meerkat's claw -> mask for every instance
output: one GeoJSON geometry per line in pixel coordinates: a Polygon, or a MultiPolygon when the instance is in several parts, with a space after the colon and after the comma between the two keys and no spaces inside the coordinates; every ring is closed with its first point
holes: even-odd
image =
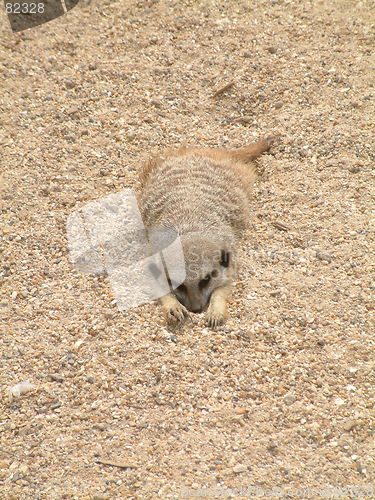
{"type": "Polygon", "coordinates": [[[224,303],[224,307],[220,307],[214,306],[211,303],[206,314],[206,321],[208,326],[212,328],[215,328],[219,326],[224,323],[227,317],[226,305],[224,303]]]}
{"type": "Polygon", "coordinates": [[[166,318],[168,324],[175,326],[184,323],[187,318],[191,319],[188,311],[178,300],[174,294],[170,293],[158,299],[164,311],[166,318]]]}
{"type": "Polygon", "coordinates": [[[167,310],[166,313],[167,322],[172,325],[175,325],[184,323],[186,319],[191,319],[190,316],[189,312],[187,310],[182,304],[178,303],[172,307],[167,310]]]}
{"type": "Polygon", "coordinates": [[[227,298],[230,292],[230,286],[224,286],[218,288],[214,290],[211,296],[208,308],[206,314],[206,321],[209,327],[214,328],[223,324],[226,320],[228,316],[227,307],[227,298]]]}

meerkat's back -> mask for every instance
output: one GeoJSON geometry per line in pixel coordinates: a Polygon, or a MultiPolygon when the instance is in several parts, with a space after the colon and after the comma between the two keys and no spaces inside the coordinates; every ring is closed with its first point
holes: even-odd
{"type": "Polygon", "coordinates": [[[226,298],[230,291],[231,283],[235,276],[235,257],[237,242],[248,225],[251,209],[251,188],[257,175],[252,160],[270,148],[270,140],[263,140],[242,150],[234,151],[226,151],[206,149],[182,149],[151,161],[145,166],[140,178],[139,203],[144,226],[171,228],[178,230],[184,253],[186,272],[186,280],[174,292],[160,299],[169,321],[173,323],[182,321],[187,315],[187,309],[199,313],[208,303],[207,320],[210,325],[214,326],[223,322],[226,317],[226,298]]]}

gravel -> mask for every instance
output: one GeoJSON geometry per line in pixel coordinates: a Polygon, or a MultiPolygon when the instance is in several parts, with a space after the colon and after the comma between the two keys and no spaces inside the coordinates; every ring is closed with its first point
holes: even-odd
{"type": "Polygon", "coordinates": [[[180,499],[182,488],[281,488],[285,495],[294,495],[296,489],[375,485],[375,377],[374,349],[375,305],[374,34],[374,2],[322,1],[185,1],[110,2],[96,0],[81,3],[60,19],[20,34],[11,34],[3,8],[0,50],[1,111],[0,254],[0,387],[0,499],[180,499]],[[70,264],[65,226],[68,215],[93,200],[136,185],[141,164],[160,149],[182,145],[237,148],[267,135],[277,136],[274,147],[258,161],[259,178],[254,188],[254,218],[240,250],[241,265],[236,286],[229,303],[230,319],[215,332],[205,327],[203,315],[195,315],[181,330],[169,331],[155,302],[124,312],[117,310],[108,278],[81,274],[70,264]],[[28,383],[29,391],[10,393],[13,387],[28,383]]]}

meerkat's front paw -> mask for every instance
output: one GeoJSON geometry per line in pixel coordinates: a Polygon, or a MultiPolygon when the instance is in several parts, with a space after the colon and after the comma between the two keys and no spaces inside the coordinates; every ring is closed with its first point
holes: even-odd
{"type": "Polygon", "coordinates": [[[226,302],[219,302],[213,303],[211,302],[208,308],[206,315],[206,321],[208,326],[212,328],[219,326],[225,322],[228,316],[227,311],[226,302]]]}
{"type": "Polygon", "coordinates": [[[206,321],[209,327],[214,328],[223,324],[226,320],[228,316],[227,307],[227,298],[230,292],[230,286],[222,286],[224,287],[219,287],[212,292],[209,305],[207,310],[206,317],[206,321]]]}
{"type": "Polygon", "coordinates": [[[190,317],[189,313],[185,307],[180,303],[179,303],[166,310],[166,316],[167,322],[171,325],[176,325],[182,323],[184,323],[185,319],[189,318],[190,317]]]}
{"type": "Polygon", "coordinates": [[[174,326],[179,324],[184,323],[185,319],[190,318],[189,312],[177,299],[175,295],[171,294],[167,294],[166,296],[160,298],[159,301],[161,304],[165,314],[168,324],[174,326]]]}

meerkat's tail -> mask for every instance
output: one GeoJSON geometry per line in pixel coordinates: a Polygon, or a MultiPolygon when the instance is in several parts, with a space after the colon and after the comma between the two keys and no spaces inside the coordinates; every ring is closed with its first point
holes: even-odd
{"type": "MultiPolygon", "coordinates": [[[[177,151],[168,150],[166,157],[178,156],[182,156],[186,154],[194,154],[196,155],[210,157],[217,160],[224,159],[229,159],[244,163],[250,163],[261,155],[261,154],[270,149],[275,139],[272,135],[254,143],[245,148],[236,150],[228,150],[205,148],[192,148],[180,147],[177,151]]],[[[141,184],[144,183],[151,171],[155,169],[159,165],[162,159],[158,158],[149,161],[140,176],[141,184]]]]}
{"type": "Polygon", "coordinates": [[[243,162],[251,162],[257,158],[263,153],[269,150],[273,143],[275,138],[271,136],[272,137],[267,137],[258,142],[254,143],[243,149],[227,151],[227,154],[232,157],[243,162]]]}

